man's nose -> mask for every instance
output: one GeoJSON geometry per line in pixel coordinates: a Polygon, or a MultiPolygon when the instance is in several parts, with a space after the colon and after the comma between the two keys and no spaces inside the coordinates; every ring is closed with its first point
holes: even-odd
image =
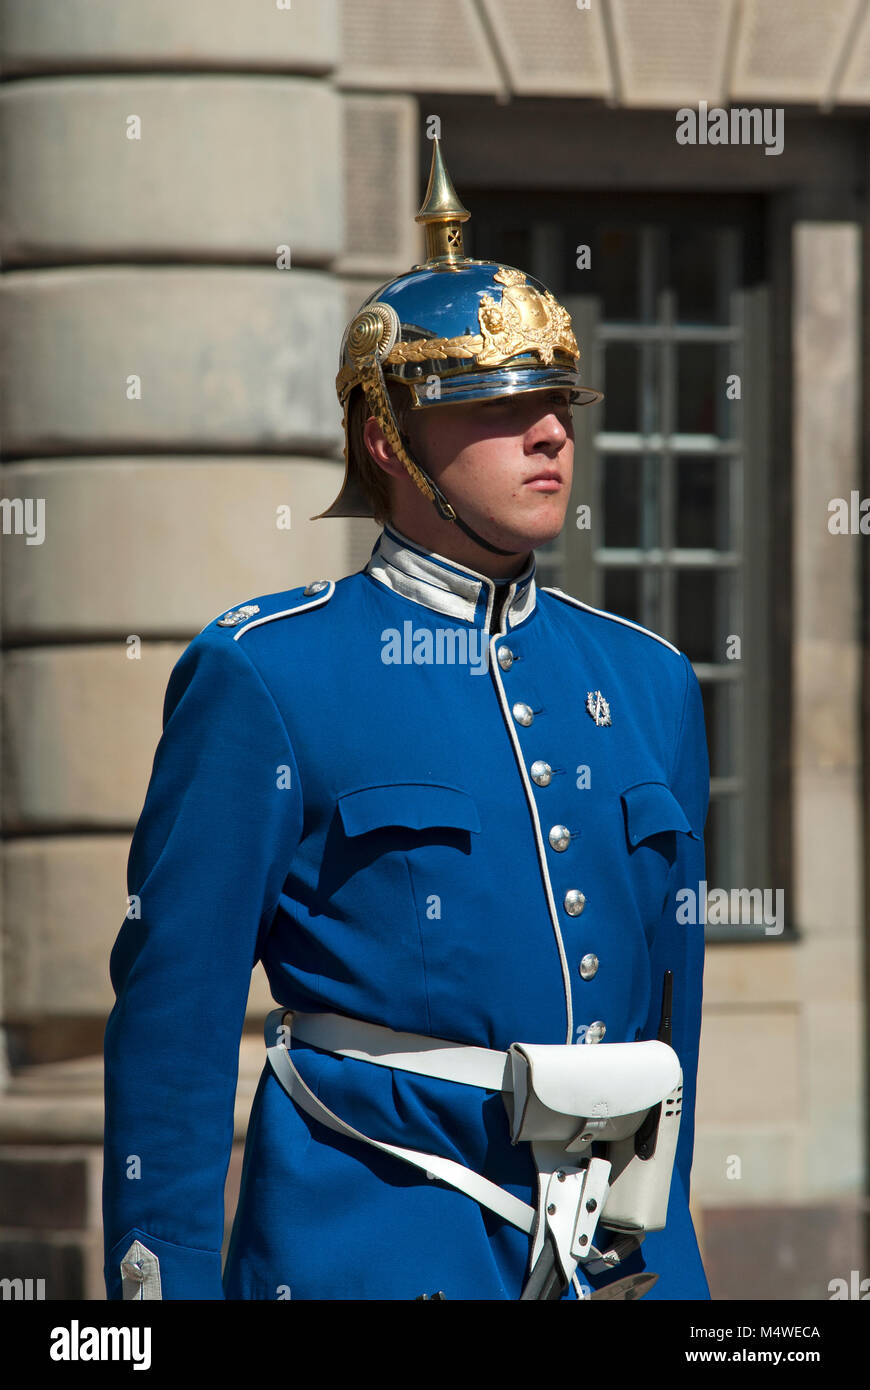
{"type": "Polygon", "coordinates": [[[527,432],[526,439],[527,447],[532,450],[545,446],[549,446],[555,449],[560,449],[567,439],[567,429],[556,412],[552,411],[538,417],[532,424],[527,432]]]}

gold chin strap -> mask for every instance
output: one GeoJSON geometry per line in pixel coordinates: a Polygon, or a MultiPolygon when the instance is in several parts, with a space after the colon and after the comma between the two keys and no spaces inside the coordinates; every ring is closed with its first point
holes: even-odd
{"type": "Polygon", "coordinates": [[[415,483],[428,500],[436,500],[433,487],[406,450],[388,393],[381,365],[400,337],[400,322],[395,310],[388,304],[377,302],[358,313],[348,328],[346,342],[347,351],[354,365],[356,381],[362,386],[369,409],[378,422],[393,451],[415,483]]]}
{"type": "MultiPolygon", "coordinates": [[[[380,362],[373,353],[370,357],[358,362],[359,377],[367,403],[383,432],[394,454],[402,463],[408,473],[427,500],[436,501],[434,486],[426,478],[420,468],[406,450],[401,433],[386,386],[380,362]]],[[[445,503],[451,514],[453,510],[445,503]]]]}

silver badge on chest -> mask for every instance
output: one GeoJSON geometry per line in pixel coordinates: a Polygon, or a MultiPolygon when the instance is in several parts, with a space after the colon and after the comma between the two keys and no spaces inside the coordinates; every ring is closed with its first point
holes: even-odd
{"type": "Polygon", "coordinates": [[[611,719],[610,706],[600,690],[593,692],[588,692],[586,706],[587,711],[598,726],[606,726],[611,725],[611,719]]]}

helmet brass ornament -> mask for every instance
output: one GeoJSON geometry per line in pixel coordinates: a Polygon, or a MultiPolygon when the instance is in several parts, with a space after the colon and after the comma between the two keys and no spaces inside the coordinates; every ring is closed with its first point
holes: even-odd
{"type": "Polygon", "coordinates": [[[470,264],[464,253],[462,223],[470,219],[470,214],[460,201],[444,164],[440,149],[440,143],[436,138],[433,142],[433,153],[429,181],[423,204],[414,219],[425,226],[426,265],[451,270],[470,264]]]}
{"type": "Polygon", "coordinates": [[[462,226],[471,216],[457,196],[435,138],[428,187],[416,220],[425,228],[425,261],[376,290],[353,317],[343,337],[336,389],[343,412],[346,472],[339,496],[319,517],[372,516],[373,512],[349,438],[349,408],[360,390],[392,449],[422,493],[436,506],[440,514],[493,553],[510,553],[490,544],[467,526],[415,457],[399,426],[387,385],[407,390],[410,411],[528,392],[568,388],[573,405],[591,404],[603,399],[601,391],[580,385],[580,352],[567,311],[544,285],[521,270],[495,262],[471,259],[465,255],[462,226]]]}

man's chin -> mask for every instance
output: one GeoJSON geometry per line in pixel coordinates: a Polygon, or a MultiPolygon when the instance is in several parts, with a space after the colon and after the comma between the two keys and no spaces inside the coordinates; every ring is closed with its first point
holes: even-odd
{"type": "Polygon", "coordinates": [[[537,549],[558,537],[564,526],[565,513],[561,510],[558,516],[525,517],[520,520],[513,518],[496,523],[490,523],[486,529],[479,532],[494,543],[517,554],[524,554],[531,550],[537,549]]]}

